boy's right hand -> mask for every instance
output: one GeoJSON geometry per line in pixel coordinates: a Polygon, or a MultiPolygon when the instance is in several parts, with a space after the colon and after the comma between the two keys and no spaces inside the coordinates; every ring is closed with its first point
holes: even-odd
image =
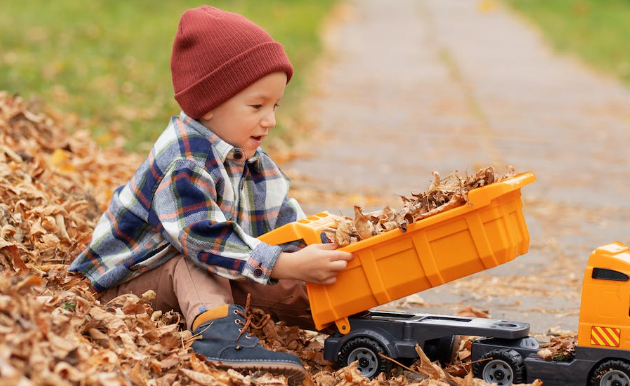
{"type": "Polygon", "coordinates": [[[346,268],[348,261],[352,259],[352,254],[348,252],[337,250],[337,246],[333,243],[327,244],[312,244],[298,251],[290,253],[282,252],[279,256],[271,273],[271,277],[275,279],[295,279],[317,284],[331,284],[335,282],[337,274],[346,268]]]}

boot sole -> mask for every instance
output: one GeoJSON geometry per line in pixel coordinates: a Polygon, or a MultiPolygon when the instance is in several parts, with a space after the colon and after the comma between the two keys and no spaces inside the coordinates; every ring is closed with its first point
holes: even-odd
{"type": "Polygon", "coordinates": [[[259,371],[268,372],[276,376],[281,375],[286,377],[290,386],[299,386],[305,378],[306,370],[301,365],[285,362],[265,362],[249,361],[235,362],[222,360],[220,361],[214,360],[207,358],[207,360],[213,363],[216,367],[225,369],[227,368],[231,368],[238,371],[259,371]]]}

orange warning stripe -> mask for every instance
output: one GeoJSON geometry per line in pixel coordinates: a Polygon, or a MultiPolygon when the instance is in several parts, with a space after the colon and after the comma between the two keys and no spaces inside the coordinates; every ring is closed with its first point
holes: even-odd
{"type": "Polygon", "coordinates": [[[619,347],[620,343],[620,329],[607,327],[596,326],[592,326],[591,331],[591,339],[590,341],[592,345],[606,346],[615,347],[619,347]]]}

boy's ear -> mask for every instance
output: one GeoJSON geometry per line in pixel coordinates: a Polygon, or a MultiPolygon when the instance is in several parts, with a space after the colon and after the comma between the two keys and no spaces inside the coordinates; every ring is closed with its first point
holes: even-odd
{"type": "Polygon", "coordinates": [[[211,111],[207,113],[201,117],[201,121],[202,120],[206,121],[211,119],[213,115],[213,112],[211,111]]]}

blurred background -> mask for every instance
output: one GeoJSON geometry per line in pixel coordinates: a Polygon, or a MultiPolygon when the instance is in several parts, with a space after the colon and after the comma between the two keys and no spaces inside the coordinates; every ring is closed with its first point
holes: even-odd
{"type": "MultiPolygon", "coordinates": [[[[42,0],[22,1],[0,0],[0,90],[17,93],[30,100],[43,102],[50,108],[64,112],[69,125],[86,125],[101,144],[107,145],[117,138],[125,138],[127,150],[144,152],[161,131],[170,116],[179,113],[172,95],[169,64],[172,42],[179,17],[186,9],[203,4],[198,1],[115,1],[99,0],[89,1],[71,0],[49,1],[42,0]]],[[[630,50],[628,30],[630,2],[626,0],[476,0],[479,12],[492,12],[499,6],[506,7],[539,29],[555,49],[580,58],[590,65],[617,77],[620,81],[630,85],[630,50]]],[[[300,124],[299,104],[307,94],[309,72],[321,49],[322,25],[338,0],[267,0],[263,2],[252,0],[217,0],[209,4],[228,10],[244,14],[265,28],[284,45],[296,69],[296,75],[282,103],[279,131],[275,135],[290,141],[286,128],[300,124]]]]}
{"type": "MultiPolygon", "coordinates": [[[[123,1],[98,0],[94,1],[69,0],[49,1],[39,0],[22,2],[0,0],[0,89],[19,94],[25,98],[44,103],[48,106],[68,114],[67,120],[70,125],[80,124],[89,127],[100,144],[108,145],[116,138],[125,138],[127,150],[145,152],[159,135],[171,116],[180,112],[174,99],[170,74],[170,59],[172,44],[181,14],[187,9],[205,4],[199,1],[149,1],[145,0],[123,1]]],[[[218,0],[208,4],[225,10],[243,14],[264,28],[277,40],[283,44],[297,70],[282,104],[283,124],[278,131],[297,118],[298,97],[305,92],[307,73],[320,48],[319,33],[322,22],[335,0],[308,1],[304,0],[269,0],[262,3],[254,0],[218,0]]]]}

